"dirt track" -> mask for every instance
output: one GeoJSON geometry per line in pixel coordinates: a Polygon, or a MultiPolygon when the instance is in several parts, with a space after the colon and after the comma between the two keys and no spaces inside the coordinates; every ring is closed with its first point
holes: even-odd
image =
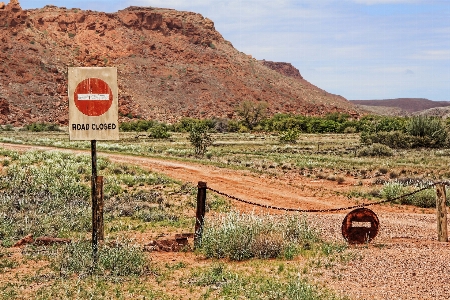
{"type": "MultiPolygon", "coordinates": [[[[335,182],[323,180],[314,180],[291,173],[282,174],[276,178],[272,176],[260,175],[248,171],[228,169],[191,163],[124,155],[103,153],[97,155],[107,157],[114,162],[134,164],[156,172],[165,174],[172,178],[195,184],[199,181],[207,182],[208,186],[219,191],[247,200],[266,205],[279,206],[288,208],[309,209],[323,209],[339,207],[345,207],[356,204],[343,197],[336,197],[332,191],[349,189],[349,184],[340,185],[335,182]]],[[[88,151],[72,150],[37,146],[6,144],[0,143],[0,147],[24,151],[29,150],[55,150],[73,153],[88,153],[88,151]]]]}
{"type": "MultiPolygon", "coordinates": [[[[372,244],[354,248],[350,250],[356,257],[347,263],[334,262],[335,267],[316,270],[321,274],[312,279],[354,299],[450,299],[449,276],[450,278],[450,243],[438,243],[436,236],[436,218],[433,210],[423,210],[410,207],[385,205],[378,205],[371,208],[376,212],[380,220],[380,233],[372,244]]],[[[345,207],[356,203],[343,196],[336,196],[337,191],[343,192],[354,188],[352,178],[347,178],[344,184],[324,180],[316,181],[291,172],[279,174],[275,177],[253,173],[249,171],[233,170],[191,163],[113,154],[102,153],[98,155],[109,157],[111,161],[138,165],[186,182],[206,181],[210,187],[243,199],[264,204],[289,208],[314,209],[345,207]]],[[[340,231],[342,220],[348,211],[343,213],[323,214],[307,214],[308,219],[323,232],[324,239],[343,242],[340,231]]],[[[46,150],[53,149],[66,152],[79,153],[87,151],[60,149],[22,145],[0,144],[0,147],[24,151],[33,149],[46,150]]],[[[243,203],[233,202],[233,206],[240,210],[250,211],[256,208],[243,203]]]]}

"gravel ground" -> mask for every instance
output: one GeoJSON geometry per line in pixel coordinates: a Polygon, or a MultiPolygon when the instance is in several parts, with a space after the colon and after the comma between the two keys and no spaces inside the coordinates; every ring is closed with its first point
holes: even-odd
{"type": "MultiPolygon", "coordinates": [[[[321,268],[320,273],[315,279],[336,291],[353,299],[450,299],[450,244],[437,242],[436,216],[432,214],[394,213],[377,213],[380,223],[380,230],[378,236],[368,245],[351,246],[349,250],[353,257],[348,263],[340,262],[330,268],[321,268]]],[[[334,214],[332,215],[309,215],[308,220],[320,229],[325,240],[344,241],[341,234],[341,224],[346,214],[334,214]]]]}

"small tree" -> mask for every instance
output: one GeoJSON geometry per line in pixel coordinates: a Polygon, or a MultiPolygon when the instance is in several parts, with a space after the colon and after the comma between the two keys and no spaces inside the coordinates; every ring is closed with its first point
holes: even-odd
{"type": "Polygon", "coordinates": [[[208,130],[209,130],[208,126],[204,123],[199,122],[192,125],[191,130],[190,130],[188,139],[195,148],[195,154],[203,156],[210,145],[212,145],[213,141],[212,135],[210,134],[208,130]]]}
{"type": "Polygon", "coordinates": [[[262,120],[266,117],[268,105],[267,102],[259,102],[257,103],[252,101],[246,100],[241,103],[237,109],[237,113],[241,118],[243,123],[247,128],[251,130],[262,120]]]}

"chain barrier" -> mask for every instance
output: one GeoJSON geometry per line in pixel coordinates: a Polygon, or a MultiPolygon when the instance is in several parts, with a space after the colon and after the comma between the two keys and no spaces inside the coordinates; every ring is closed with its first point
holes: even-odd
{"type": "Polygon", "coordinates": [[[269,209],[279,210],[292,212],[313,213],[317,213],[332,212],[348,210],[365,207],[368,206],[372,206],[395,201],[407,197],[411,196],[424,190],[426,190],[439,184],[450,185],[449,181],[441,181],[427,184],[426,186],[412,192],[404,194],[400,196],[390,199],[382,200],[377,202],[369,203],[364,203],[347,207],[326,209],[304,209],[288,208],[278,207],[270,205],[266,205],[242,199],[219,191],[209,187],[205,188],[209,190],[218,194],[240,202],[269,209]]]}

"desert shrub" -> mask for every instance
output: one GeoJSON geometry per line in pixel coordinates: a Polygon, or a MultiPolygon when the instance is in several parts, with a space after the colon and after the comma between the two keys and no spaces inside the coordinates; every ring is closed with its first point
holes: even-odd
{"type": "Polygon", "coordinates": [[[24,130],[29,131],[35,132],[54,131],[60,131],[60,129],[58,125],[57,124],[47,123],[33,123],[24,126],[24,130]]]}
{"type": "Polygon", "coordinates": [[[361,120],[363,130],[361,134],[361,143],[366,144],[372,144],[377,143],[386,145],[392,148],[410,148],[425,147],[436,148],[448,145],[448,132],[444,123],[440,118],[432,117],[419,116],[409,119],[403,118],[375,117],[361,120]]]}
{"type": "MultiPolygon", "coordinates": [[[[395,182],[389,182],[385,184],[384,185],[380,191],[380,195],[384,198],[391,200],[396,198],[406,193],[406,189],[405,188],[401,183],[395,182]]],[[[403,198],[399,201],[404,201],[403,198]]]]}
{"type": "Polygon", "coordinates": [[[204,127],[208,129],[208,130],[212,130],[214,129],[216,124],[216,120],[208,119],[202,119],[186,118],[182,118],[180,121],[173,125],[173,130],[176,132],[189,132],[195,127],[204,127]]]}
{"type": "Polygon", "coordinates": [[[375,143],[382,144],[394,149],[401,148],[410,148],[411,144],[411,136],[403,132],[399,131],[393,131],[389,132],[383,131],[379,131],[381,132],[377,132],[371,133],[365,132],[361,133],[361,137],[360,139],[362,144],[370,145],[375,143]]]}
{"type": "Polygon", "coordinates": [[[211,144],[212,146],[213,140],[212,136],[209,132],[209,127],[202,123],[196,123],[191,127],[188,138],[191,144],[194,146],[195,150],[195,154],[203,156],[207,150],[207,149],[211,144]]]}
{"type": "Polygon", "coordinates": [[[434,188],[430,188],[419,192],[412,195],[408,197],[406,197],[406,199],[402,201],[402,204],[408,204],[423,208],[427,208],[436,207],[436,192],[434,188]]]}
{"type": "Polygon", "coordinates": [[[308,123],[307,128],[307,132],[310,133],[336,133],[340,132],[340,123],[337,122],[333,120],[321,118],[319,117],[311,117],[308,123]]]}
{"type": "Polygon", "coordinates": [[[294,129],[290,129],[280,133],[279,137],[279,141],[282,143],[296,143],[297,140],[300,134],[298,130],[294,129]]]}
{"type": "Polygon", "coordinates": [[[119,130],[125,132],[146,132],[150,130],[156,123],[155,121],[151,120],[137,120],[139,121],[126,122],[122,122],[119,126],[119,130]]]}
{"type": "Polygon", "coordinates": [[[240,127],[239,122],[232,120],[231,119],[228,123],[228,128],[227,126],[228,132],[238,132],[240,127]]]}
{"type": "Polygon", "coordinates": [[[388,173],[389,169],[388,171],[388,168],[384,167],[380,167],[379,170],[380,173],[384,175],[388,173]]]}
{"type": "Polygon", "coordinates": [[[336,178],[338,184],[343,184],[345,182],[345,178],[341,176],[338,176],[337,179],[336,178]]]}
{"type": "Polygon", "coordinates": [[[170,137],[170,132],[169,134],[167,125],[161,123],[154,126],[149,130],[150,132],[149,138],[150,137],[157,139],[166,139],[170,137]]]}
{"type": "MultiPolygon", "coordinates": [[[[419,182],[408,180],[409,181],[395,180],[397,181],[389,182],[385,183],[383,187],[380,192],[380,196],[387,199],[393,199],[426,187],[426,182],[419,181],[419,182]]],[[[403,197],[397,200],[396,202],[402,204],[412,205],[423,208],[430,208],[436,206],[436,192],[434,188],[430,187],[430,188],[422,190],[409,196],[403,197]]],[[[447,202],[448,203],[450,199],[448,199],[447,202]]]]}
{"type": "Polygon", "coordinates": [[[0,131],[13,131],[14,129],[14,127],[10,124],[9,124],[2,126],[0,124],[0,131]]]}
{"type": "Polygon", "coordinates": [[[255,257],[264,258],[277,257],[290,252],[292,256],[292,247],[295,253],[302,244],[312,244],[319,241],[318,233],[310,227],[306,220],[295,216],[258,216],[251,214],[241,214],[237,212],[230,212],[219,218],[205,220],[202,239],[199,249],[206,256],[210,258],[228,258],[234,260],[243,260],[255,257]]]}
{"type": "Polygon", "coordinates": [[[404,132],[406,127],[407,122],[407,118],[401,117],[378,116],[374,115],[368,115],[361,118],[357,125],[359,131],[368,133],[383,132],[399,131],[404,132]]]}
{"type": "Polygon", "coordinates": [[[357,152],[357,156],[361,157],[370,156],[392,156],[393,152],[391,148],[385,145],[376,143],[369,146],[364,147],[358,150],[357,152]]]}
{"type": "Polygon", "coordinates": [[[448,132],[444,123],[441,118],[422,116],[418,116],[412,118],[409,123],[406,130],[408,134],[414,137],[413,142],[413,147],[431,147],[435,148],[442,147],[447,145],[448,136],[448,132]]]}
{"type": "Polygon", "coordinates": [[[344,128],[343,133],[349,134],[356,133],[357,131],[356,127],[352,126],[347,126],[349,127],[345,127],[345,130],[344,128]]]}

